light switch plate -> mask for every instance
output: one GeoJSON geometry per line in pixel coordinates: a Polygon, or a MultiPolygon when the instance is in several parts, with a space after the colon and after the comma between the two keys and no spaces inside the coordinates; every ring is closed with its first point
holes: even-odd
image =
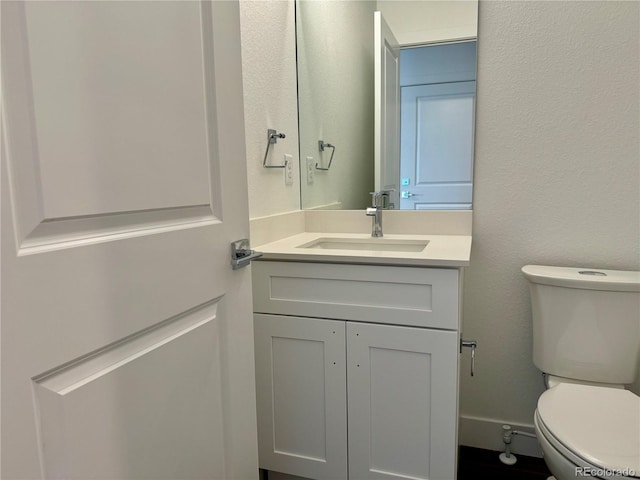
{"type": "Polygon", "coordinates": [[[285,170],[285,185],[292,185],[293,183],[293,162],[292,158],[293,158],[291,154],[285,154],[284,157],[284,161],[286,166],[284,170],[285,170]]]}
{"type": "Polygon", "coordinates": [[[307,182],[308,184],[312,184],[314,182],[315,164],[313,157],[308,156],[306,159],[307,178],[307,182]]]}

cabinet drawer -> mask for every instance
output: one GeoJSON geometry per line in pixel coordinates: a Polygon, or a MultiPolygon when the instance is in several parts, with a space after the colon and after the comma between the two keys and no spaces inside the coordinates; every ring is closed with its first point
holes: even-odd
{"type": "Polygon", "coordinates": [[[254,312],[348,320],[457,330],[459,327],[459,273],[457,269],[433,268],[396,267],[382,266],[259,261],[252,264],[254,312]]]}

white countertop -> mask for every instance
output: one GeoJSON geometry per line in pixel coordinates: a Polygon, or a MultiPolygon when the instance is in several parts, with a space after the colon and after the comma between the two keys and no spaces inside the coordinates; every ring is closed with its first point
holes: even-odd
{"type": "Polygon", "coordinates": [[[380,238],[372,238],[370,234],[306,232],[261,245],[253,246],[256,251],[264,253],[262,259],[267,260],[307,261],[314,262],[349,263],[375,264],[415,266],[465,267],[469,265],[472,239],[471,235],[414,235],[386,234],[380,238]],[[300,246],[316,242],[322,239],[326,241],[333,239],[344,239],[348,241],[388,242],[399,241],[429,241],[422,251],[385,251],[362,249],[355,250],[349,249],[341,249],[305,248],[300,246]]]}

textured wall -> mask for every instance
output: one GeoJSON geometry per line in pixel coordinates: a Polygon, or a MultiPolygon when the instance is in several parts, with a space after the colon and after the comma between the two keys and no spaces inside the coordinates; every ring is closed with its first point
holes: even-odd
{"type": "Polygon", "coordinates": [[[471,267],[466,271],[464,305],[464,336],[479,341],[475,378],[462,375],[461,414],[529,425],[542,388],[540,375],[532,362],[530,307],[527,285],[519,269],[526,264],[541,264],[634,270],[640,269],[640,181],[639,36],[640,2],[551,2],[547,1],[507,2],[480,2],[479,21],[477,118],[473,241],[471,267]]]}
{"type": "Polygon", "coordinates": [[[245,106],[245,121],[249,194],[249,209],[251,218],[300,209],[298,146],[294,5],[293,0],[250,1],[242,0],[240,4],[243,68],[243,82],[245,106]],[[272,128],[286,134],[286,138],[271,146],[268,164],[281,164],[285,153],[293,156],[294,180],[292,185],[285,185],[283,169],[266,169],[262,167],[267,139],[267,128],[272,128]]]}

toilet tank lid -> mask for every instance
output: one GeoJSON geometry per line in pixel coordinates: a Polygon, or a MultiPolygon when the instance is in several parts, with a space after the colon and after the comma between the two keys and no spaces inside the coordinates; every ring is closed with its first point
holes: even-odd
{"type": "Polygon", "coordinates": [[[598,290],[623,291],[640,292],[640,272],[636,271],[628,271],[586,268],[533,265],[526,265],[521,269],[526,278],[533,283],[543,284],[571,288],[576,288],[598,290]]]}

